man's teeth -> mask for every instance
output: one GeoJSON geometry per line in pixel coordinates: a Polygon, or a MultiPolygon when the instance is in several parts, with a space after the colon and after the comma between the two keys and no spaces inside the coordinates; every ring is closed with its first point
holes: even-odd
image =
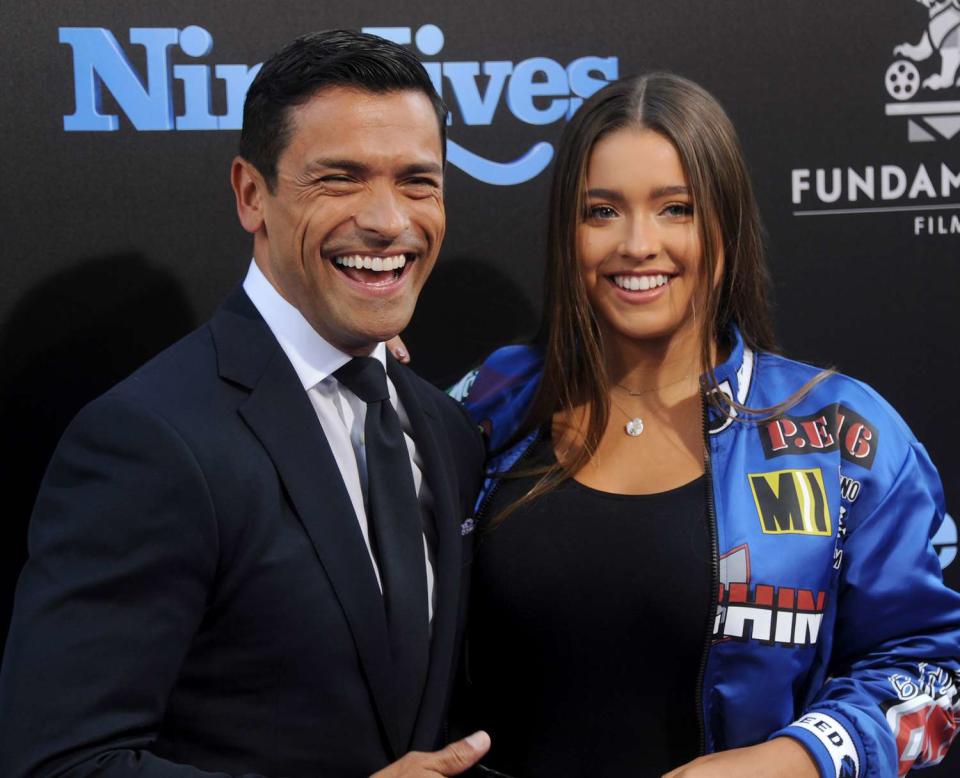
{"type": "Polygon", "coordinates": [[[631,291],[647,290],[659,287],[665,285],[669,280],[669,276],[665,275],[615,275],[613,278],[615,284],[621,288],[631,291]]]}
{"type": "Polygon", "coordinates": [[[396,255],[384,257],[376,256],[347,255],[334,257],[335,264],[345,267],[371,270],[379,272],[388,271],[393,271],[401,269],[405,266],[407,260],[405,255],[396,255]]]}

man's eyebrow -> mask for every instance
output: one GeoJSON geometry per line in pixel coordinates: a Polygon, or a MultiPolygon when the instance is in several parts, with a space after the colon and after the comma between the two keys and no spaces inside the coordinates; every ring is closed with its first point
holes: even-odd
{"type": "Polygon", "coordinates": [[[307,165],[304,172],[309,173],[315,172],[324,169],[336,169],[358,174],[363,174],[369,171],[369,166],[355,160],[336,158],[316,158],[307,165]]]}
{"type": "Polygon", "coordinates": [[[406,176],[424,174],[438,175],[443,176],[443,168],[439,163],[433,162],[416,162],[405,166],[400,171],[401,175],[406,176]]]}
{"type": "MultiPolygon", "coordinates": [[[[304,172],[310,174],[323,170],[339,170],[363,177],[371,173],[372,169],[369,165],[355,160],[339,158],[316,158],[307,165],[304,172]]],[[[437,162],[413,162],[402,167],[398,172],[401,177],[426,174],[442,176],[444,168],[437,162]]]]}

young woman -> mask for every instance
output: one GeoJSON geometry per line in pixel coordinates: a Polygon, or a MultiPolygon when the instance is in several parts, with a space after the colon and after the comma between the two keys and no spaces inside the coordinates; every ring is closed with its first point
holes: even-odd
{"type": "Polygon", "coordinates": [[[856,380],[775,355],[757,210],[735,132],[716,100],[695,84],[673,75],[655,74],[611,84],[584,104],[567,127],[558,154],[551,197],[543,343],[500,349],[455,389],[488,435],[492,459],[476,516],[479,532],[467,653],[471,722],[493,736],[487,767],[513,776],[891,776],[941,760],[957,726],[960,597],[945,586],[930,540],[943,516],[942,491],[936,471],[904,422],[874,391],[856,380]]]}

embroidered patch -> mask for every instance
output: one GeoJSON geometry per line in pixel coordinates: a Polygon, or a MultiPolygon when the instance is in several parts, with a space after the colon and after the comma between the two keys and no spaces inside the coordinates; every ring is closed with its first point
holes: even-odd
{"type": "Polygon", "coordinates": [[[841,405],[826,407],[808,416],[795,416],[785,415],[760,425],[758,429],[765,457],[769,459],[785,455],[824,453],[839,450],[841,458],[870,470],[875,458],[880,434],[874,425],[855,411],[841,405]]]}
{"type": "Polygon", "coordinates": [[[749,478],[761,524],[762,531],[766,534],[797,534],[827,536],[832,535],[832,524],[821,469],[786,470],[755,474],[750,474],[749,478]]]}
{"type": "Polygon", "coordinates": [[[720,556],[720,582],[714,630],[714,642],[752,640],[766,646],[809,646],[817,643],[827,599],[826,592],[800,588],[787,587],[751,582],[749,548],[744,544],[720,556]]]}

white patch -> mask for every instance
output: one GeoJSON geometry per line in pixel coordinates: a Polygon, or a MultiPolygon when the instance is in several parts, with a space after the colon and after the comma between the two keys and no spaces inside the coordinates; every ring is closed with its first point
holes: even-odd
{"type": "MultiPolygon", "coordinates": [[[[744,346],[742,362],[737,371],[737,385],[736,402],[743,406],[746,402],[752,380],[754,368],[754,354],[749,347],[744,346]]],[[[724,422],[718,426],[709,429],[709,434],[713,435],[722,431],[732,424],[738,413],[735,407],[729,407],[724,422]]],[[[719,384],[719,390],[729,398],[734,399],[732,389],[729,381],[724,381],[719,384]]]]}
{"type": "Polygon", "coordinates": [[[447,394],[456,400],[462,402],[468,395],[478,375],[479,370],[475,369],[466,374],[463,378],[447,390],[447,394]]]}
{"type": "Polygon", "coordinates": [[[805,729],[816,737],[824,746],[830,755],[837,778],[843,777],[857,778],[860,774],[860,767],[859,758],[855,744],[846,729],[835,719],[830,716],[820,712],[814,712],[803,716],[791,725],[805,729]],[[845,761],[847,766],[847,772],[842,772],[845,761]],[[853,768],[852,774],[848,771],[851,764],[853,768]]]}

